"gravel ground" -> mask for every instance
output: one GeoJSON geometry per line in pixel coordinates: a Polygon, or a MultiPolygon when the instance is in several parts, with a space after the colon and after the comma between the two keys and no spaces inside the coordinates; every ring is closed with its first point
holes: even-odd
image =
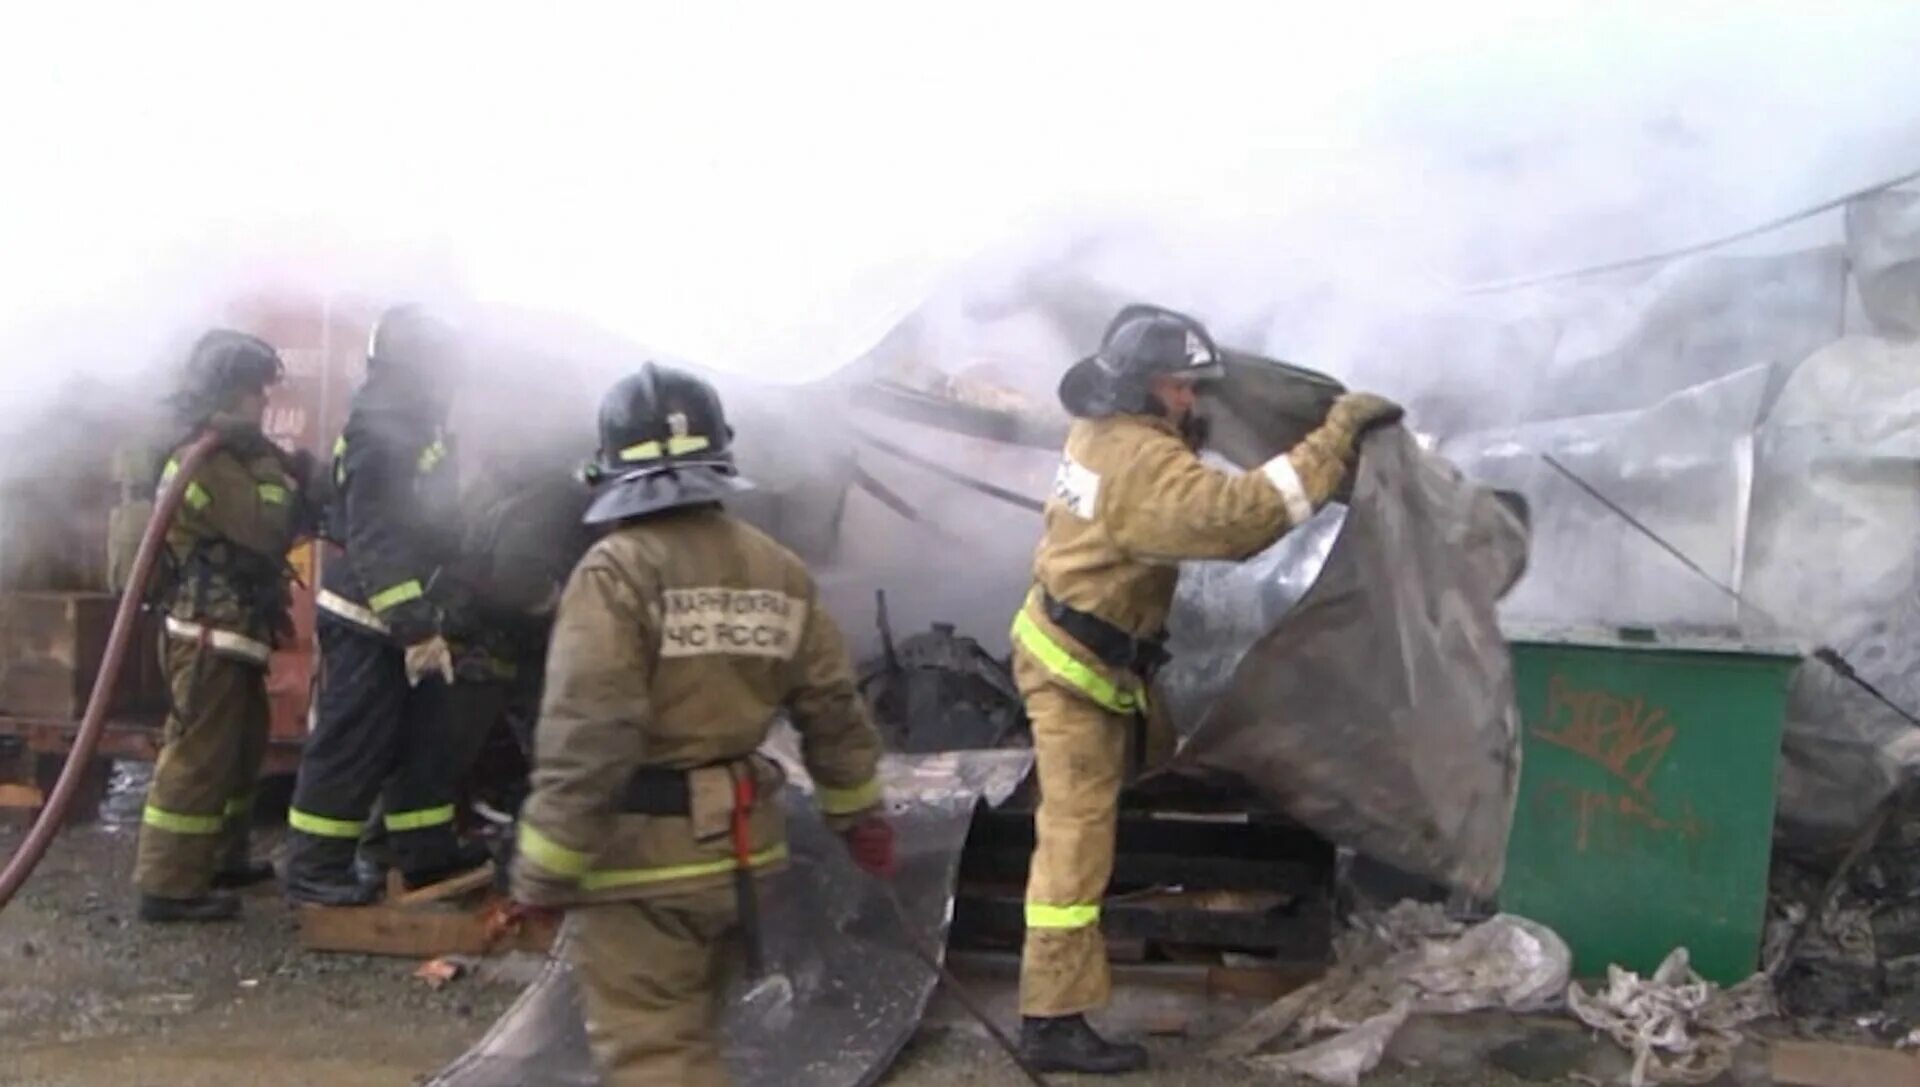
{"type": "MultiPolygon", "coordinates": [[[[477,976],[434,991],[411,976],[415,963],[390,958],[304,954],[298,949],[295,917],[270,886],[247,895],[244,921],[230,925],[156,927],[133,921],[132,832],[96,826],[64,835],[0,921],[0,1080],[12,1085],[182,1085],[323,1084],[344,1087],[402,1086],[461,1052],[510,1002],[518,986],[477,976]]],[[[19,834],[0,834],[0,849],[10,852],[19,834]]]]}
{"type": "MultiPolygon", "coordinates": [[[[413,977],[414,962],[378,957],[305,954],[298,949],[295,918],[270,886],[247,896],[245,920],[235,925],[153,927],[132,920],[131,831],[100,825],[67,833],[0,921],[0,1082],[15,1087],[250,1087],[254,1084],[401,1087],[440,1067],[477,1039],[520,990],[510,971],[486,969],[435,992],[413,977]]],[[[1549,1042],[1568,1042],[1565,1022],[1523,1027],[1512,1021],[1448,1020],[1409,1027],[1381,1070],[1365,1081],[1379,1087],[1519,1087],[1525,1083],[1572,1084],[1551,1074],[1525,1081],[1490,1067],[1490,1050],[1544,1029],[1549,1042]]],[[[1183,1030],[1197,1037],[1152,1036],[1156,1067],[1149,1073],[1097,1083],[1181,1087],[1281,1082],[1202,1057],[1203,1039],[1244,1015],[1251,1005],[1203,1005],[1152,989],[1120,992],[1108,1024],[1122,1034],[1183,1030]]],[[[942,997],[886,1082],[891,1087],[992,1087],[1025,1083],[952,1001],[942,997]]],[[[972,983],[1003,1023],[1014,1019],[1012,986],[1004,979],[981,978],[972,983]]],[[[0,830],[0,851],[10,853],[19,832],[0,830]]]]}

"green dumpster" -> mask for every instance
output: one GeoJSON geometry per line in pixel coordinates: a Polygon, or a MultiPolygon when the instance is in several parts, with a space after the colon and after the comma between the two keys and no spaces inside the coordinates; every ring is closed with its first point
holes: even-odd
{"type": "Polygon", "coordinates": [[[1573,951],[1575,976],[1602,976],[1610,963],[1648,974],[1677,946],[1688,947],[1694,967],[1709,980],[1731,985],[1757,967],[1764,925],[1777,767],[1788,679],[1799,658],[1790,650],[1712,639],[1655,637],[1643,631],[1510,636],[1523,749],[1519,792],[1500,897],[1502,909],[1548,924],[1564,937],[1573,951]]]}

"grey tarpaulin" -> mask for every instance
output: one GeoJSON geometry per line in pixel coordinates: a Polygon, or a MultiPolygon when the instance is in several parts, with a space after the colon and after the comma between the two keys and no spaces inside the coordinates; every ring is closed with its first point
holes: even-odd
{"type": "MultiPolygon", "coordinates": [[[[1920,602],[1914,592],[1920,531],[1920,391],[1913,378],[1920,365],[1920,344],[1851,336],[1828,346],[1801,364],[1759,429],[1746,595],[1803,645],[1830,645],[1842,652],[1863,677],[1904,708],[1920,708],[1920,602]]],[[[1790,690],[1779,782],[1778,820],[1784,843],[1799,853],[1834,854],[1844,850],[1872,812],[1899,782],[1920,768],[1920,729],[1818,663],[1801,666],[1790,690]]]]}
{"type": "Polygon", "coordinates": [[[1889,190],[1849,202],[1846,212],[1847,254],[1858,288],[1863,310],[1876,329],[1888,335],[1909,338],[1920,334],[1920,193],[1889,190]]]}
{"type": "MultiPolygon", "coordinates": [[[[731,1013],[726,1024],[728,1064],[736,1085],[855,1087],[876,1082],[917,1027],[937,981],[910,951],[881,894],[851,865],[838,838],[826,829],[812,803],[804,773],[795,773],[796,787],[786,791],[792,866],[760,885],[769,969],[787,974],[796,988],[792,1019],[778,1030],[731,1013]]],[[[901,864],[894,884],[924,944],[944,947],[961,851],[976,804],[1002,802],[1024,779],[1031,765],[1030,751],[987,751],[887,757],[882,770],[901,864]]],[[[589,1087],[596,1084],[570,971],[557,956],[479,1043],[428,1082],[431,1087],[589,1087]]]]}
{"type": "MultiPolygon", "coordinates": [[[[1211,628],[1254,638],[1178,756],[1176,767],[1237,776],[1314,831],[1380,860],[1484,896],[1498,887],[1518,772],[1517,726],[1508,653],[1495,618],[1496,600],[1523,572],[1527,550],[1525,526],[1490,490],[1472,484],[1397,426],[1367,439],[1348,511],[1317,578],[1294,603],[1298,562],[1285,561],[1283,548],[1318,546],[1321,530],[1309,525],[1305,542],[1282,541],[1272,552],[1183,585],[1182,612],[1206,616],[1211,628]]],[[[1191,651],[1177,640],[1175,655],[1191,651]]]]}

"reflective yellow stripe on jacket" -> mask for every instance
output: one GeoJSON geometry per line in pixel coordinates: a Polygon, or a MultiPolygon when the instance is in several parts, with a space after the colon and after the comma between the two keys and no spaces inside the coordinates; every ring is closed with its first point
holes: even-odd
{"type": "Polygon", "coordinates": [[[416,579],[399,583],[372,594],[368,600],[368,604],[376,613],[386,611],[400,604],[421,598],[424,594],[423,585],[416,579]]]}
{"type": "MultiPolygon", "coordinates": [[[[185,489],[184,502],[193,510],[204,510],[211,502],[211,496],[199,483],[190,481],[185,489]]],[[[178,474],[181,467],[177,459],[169,459],[165,466],[159,481],[161,488],[167,486],[178,474]]]]}
{"type": "MultiPolygon", "coordinates": [[[[729,872],[736,867],[736,861],[729,859],[663,866],[616,869],[593,869],[590,854],[563,846],[529,823],[523,821],[519,824],[516,847],[522,857],[561,877],[578,880],[583,891],[593,892],[624,887],[657,884],[729,872]]],[[[788,855],[787,845],[781,843],[749,855],[749,867],[761,867],[785,860],[788,855]]]]}
{"type": "Polygon", "coordinates": [[[862,784],[845,788],[836,788],[817,784],[817,802],[823,814],[830,816],[849,815],[864,811],[879,804],[882,796],[880,780],[877,776],[862,784]]]}
{"type": "Polygon", "coordinates": [[[1040,662],[1051,674],[1102,707],[1119,714],[1133,714],[1144,710],[1146,700],[1139,690],[1119,688],[1105,675],[1080,661],[1039,626],[1024,608],[1016,615],[1012,629],[1013,640],[1040,662]]]}

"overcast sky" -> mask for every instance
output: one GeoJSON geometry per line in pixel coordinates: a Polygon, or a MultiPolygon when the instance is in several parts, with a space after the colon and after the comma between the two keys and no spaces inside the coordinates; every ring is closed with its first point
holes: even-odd
{"type": "Polygon", "coordinates": [[[1126,226],[1191,241],[1194,274],[1232,277],[1250,249],[1332,269],[1340,289],[1449,292],[1465,283],[1610,258],[1734,229],[1920,164],[1920,8],[1910,4],[1386,4],[1028,3],[221,4],[18,4],[0,38],[0,392],[25,394],[44,377],[32,363],[89,329],[86,358],[134,359],[138,342],[232,287],[265,276],[386,293],[451,293],[567,312],[711,366],[781,378],[808,377],[844,363],[980,251],[1053,245],[1079,231],[1126,226]]]}

